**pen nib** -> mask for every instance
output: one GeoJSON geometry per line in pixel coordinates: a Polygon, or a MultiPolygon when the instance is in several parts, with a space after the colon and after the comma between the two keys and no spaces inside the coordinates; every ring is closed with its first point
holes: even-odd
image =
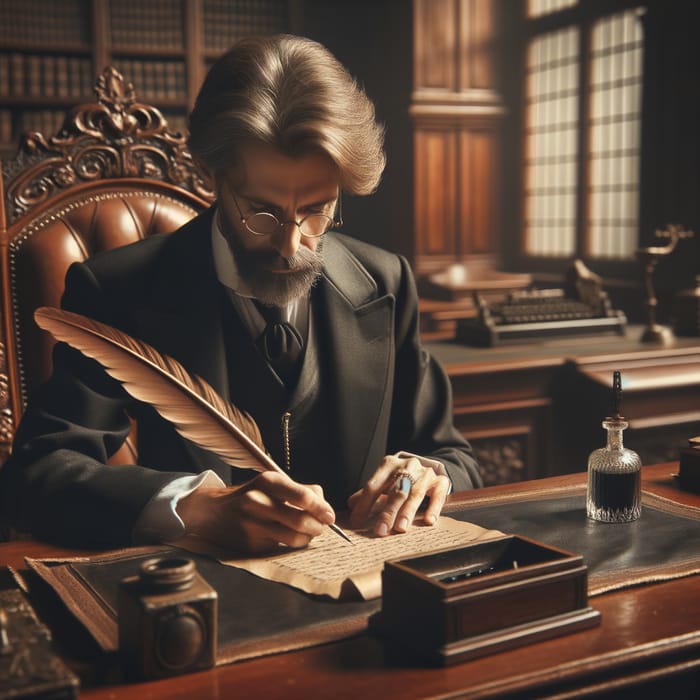
{"type": "Polygon", "coordinates": [[[331,524],[329,527],[337,534],[348,542],[354,545],[355,544],[351,538],[336,524],[331,524]]]}

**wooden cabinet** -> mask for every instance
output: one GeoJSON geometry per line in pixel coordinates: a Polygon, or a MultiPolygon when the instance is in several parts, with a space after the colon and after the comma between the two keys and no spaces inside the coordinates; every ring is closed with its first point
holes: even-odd
{"type": "Polygon", "coordinates": [[[612,375],[616,369],[622,373],[623,398],[621,411],[630,424],[624,434],[624,444],[639,453],[644,464],[679,460],[679,448],[686,446],[689,438],[700,434],[700,345],[688,345],[681,342],[669,348],[612,351],[608,353],[586,355],[568,360],[562,370],[556,402],[560,408],[555,414],[555,434],[560,445],[558,458],[565,471],[576,471],[571,466],[585,464],[591,446],[603,446],[606,437],[600,421],[612,411],[612,375]]]}
{"type": "Polygon", "coordinates": [[[414,0],[414,83],[410,111],[414,123],[415,267],[418,274],[435,272],[466,259],[492,264],[498,254],[498,207],[500,178],[498,172],[500,130],[504,109],[496,84],[494,42],[497,31],[496,3],[492,0],[414,0]]]}
{"type": "Polygon", "coordinates": [[[427,347],[445,366],[452,383],[456,425],[471,442],[480,461],[485,480],[489,484],[537,478],[586,470],[588,453],[604,445],[605,437],[601,422],[612,410],[612,376],[614,369],[623,372],[623,412],[630,424],[624,435],[625,444],[639,453],[644,464],[675,460],[688,438],[700,434],[700,338],[678,338],[669,346],[652,346],[640,343],[641,327],[630,326],[623,337],[607,336],[549,340],[491,348],[472,348],[450,340],[427,343],[427,347]]]}
{"type": "Polygon", "coordinates": [[[544,476],[550,463],[552,407],[551,385],[560,365],[557,361],[527,362],[471,362],[449,365],[448,369],[453,388],[455,423],[459,430],[469,438],[478,458],[486,484],[521,481],[544,476]]]}
{"type": "Polygon", "coordinates": [[[219,0],[68,0],[52,3],[41,0],[0,0],[0,157],[13,154],[21,133],[35,130],[51,135],[60,127],[67,108],[93,100],[92,88],[96,77],[108,65],[115,65],[135,88],[139,100],[157,106],[175,130],[185,130],[186,117],[210,63],[242,36],[257,33],[273,33],[294,30],[295,3],[284,0],[268,0],[262,3],[219,0]]]}

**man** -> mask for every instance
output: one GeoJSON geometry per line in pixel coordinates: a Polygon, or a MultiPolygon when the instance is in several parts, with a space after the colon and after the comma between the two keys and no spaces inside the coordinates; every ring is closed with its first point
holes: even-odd
{"type": "Polygon", "coordinates": [[[341,222],[341,191],[365,195],[375,190],[384,167],[383,130],[376,122],[373,105],[341,65],[321,45],[301,37],[281,36],[243,40],[211,67],[190,119],[190,149],[213,179],[218,203],[177,231],[101,254],[68,270],[62,307],[112,325],[150,344],[208,381],[220,395],[255,418],[270,455],[287,471],[260,474],[229,468],[213,454],[182,438],[151,406],[135,401],[93,361],[60,342],[55,348],[53,376],[31,401],[18,430],[12,457],[0,472],[0,513],[6,525],[66,544],[100,546],[171,540],[190,533],[237,551],[267,551],[281,544],[301,548],[335,520],[335,509],[349,508],[353,527],[371,525],[376,536],[406,532],[423,503],[422,521],[433,525],[449,492],[480,485],[478,471],[467,444],[452,425],[450,390],[446,376],[419,343],[416,289],[406,260],[333,231],[341,222]],[[139,465],[112,467],[105,464],[128,434],[131,416],[137,420],[139,465]]]}

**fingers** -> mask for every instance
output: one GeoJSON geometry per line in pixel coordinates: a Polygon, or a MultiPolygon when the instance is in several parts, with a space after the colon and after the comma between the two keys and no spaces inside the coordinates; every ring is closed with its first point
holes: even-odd
{"type": "Polygon", "coordinates": [[[423,517],[425,524],[432,525],[436,523],[450,489],[450,482],[448,477],[436,474],[432,468],[423,466],[417,458],[401,458],[387,456],[363,490],[352,495],[348,503],[351,510],[351,525],[356,528],[362,527],[372,515],[378,513],[373,529],[374,534],[381,537],[393,532],[406,532],[413,522],[420,507],[425,501],[427,505],[423,517]]]}
{"type": "Polygon", "coordinates": [[[423,499],[421,488],[415,488],[418,484],[412,485],[407,476],[400,476],[396,481],[396,485],[392,488],[385,505],[379,514],[374,526],[374,534],[380,537],[388,535],[393,530],[397,532],[407,532],[423,499]]]}
{"type": "Polygon", "coordinates": [[[304,547],[315,537],[322,533],[325,527],[335,521],[335,513],[323,497],[321,487],[298,484],[284,473],[265,472],[238,488],[198,489],[178,506],[178,513],[185,524],[187,533],[194,533],[217,544],[233,550],[245,552],[259,552],[270,551],[281,544],[295,548],[304,547]]]}
{"type": "Polygon", "coordinates": [[[249,491],[241,501],[241,511],[244,516],[252,520],[270,523],[270,531],[278,534],[287,530],[291,532],[278,541],[292,546],[289,537],[294,537],[296,533],[312,537],[318,536],[329,523],[334,522],[334,515],[330,506],[326,506],[329,510],[321,510],[321,517],[316,517],[305,505],[312,507],[316,501],[303,494],[296,494],[296,503],[290,503],[276,497],[272,494],[257,488],[249,491]]]}
{"type": "Polygon", "coordinates": [[[387,491],[391,481],[391,475],[404,461],[392,456],[386,456],[362,490],[353,496],[349,502],[351,523],[352,528],[360,528],[368,521],[373,512],[373,508],[380,497],[387,491]]]}
{"type": "Polygon", "coordinates": [[[256,477],[251,484],[255,482],[255,488],[265,494],[275,502],[296,508],[313,517],[321,524],[326,525],[335,522],[335,512],[328,502],[324,499],[322,488],[318,485],[307,485],[298,483],[282,472],[265,472],[256,477]]]}
{"type": "Polygon", "coordinates": [[[436,524],[451,488],[451,482],[447,476],[440,476],[436,475],[436,481],[429,495],[428,503],[423,516],[423,520],[426,525],[432,525],[436,524]]]}

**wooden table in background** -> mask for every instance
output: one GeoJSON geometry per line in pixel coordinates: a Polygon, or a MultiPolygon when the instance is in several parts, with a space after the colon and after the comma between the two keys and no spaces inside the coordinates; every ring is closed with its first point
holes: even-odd
{"type": "MultiPolygon", "coordinates": [[[[590,697],[635,697],[700,698],[700,575],[683,578],[592,597],[591,604],[602,613],[601,626],[446,668],[395,667],[387,664],[380,642],[368,635],[300,651],[270,656],[175,678],[140,684],[107,683],[93,688],[86,682],[79,697],[89,700],[196,699],[256,698],[260,700],[311,698],[342,700],[372,699],[393,700],[510,697],[590,697]]],[[[643,483],[646,490],[687,505],[700,507],[700,496],[680,491],[673,480],[678,466],[672,463],[643,468],[643,483]]],[[[481,502],[485,497],[538,489],[545,485],[582,484],[584,473],[493,487],[453,497],[453,502],[481,502]]],[[[23,568],[23,557],[64,557],[80,553],[24,540],[0,545],[0,564],[23,568]]],[[[63,655],[83,678],[91,678],[89,670],[68,652],[63,655]]],[[[55,632],[63,650],[70,649],[69,640],[60,640],[60,629],[55,632]]]]}
{"type": "Polygon", "coordinates": [[[624,435],[625,444],[639,453],[645,465],[677,460],[688,439],[700,433],[700,338],[679,338],[666,345],[640,342],[642,326],[627,326],[623,337],[615,334],[544,338],[487,348],[470,347],[453,340],[427,342],[428,350],[443,363],[453,387],[455,424],[472,443],[489,485],[534,479],[585,470],[588,453],[606,442],[601,422],[612,409],[612,374],[615,369],[623,374],[623,412],[630,425],[624,435]]]}

